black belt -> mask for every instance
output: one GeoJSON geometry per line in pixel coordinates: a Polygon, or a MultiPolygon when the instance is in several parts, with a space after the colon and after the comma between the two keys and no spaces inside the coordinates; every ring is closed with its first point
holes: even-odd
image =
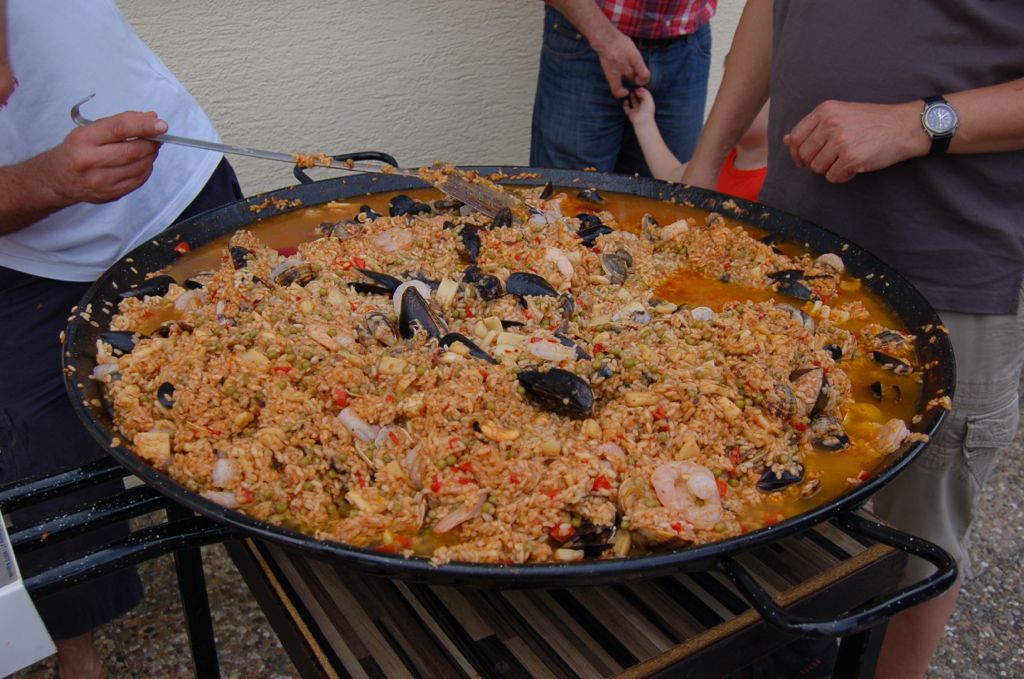
{"type": "Polygon", "coordinates": [[[662,38],[632,38],[635,45],[640,49],[657,49],[668,46],[679,41],[688,41],[692,39],[693,34],[682,34],[677,36],[662,38]]]}

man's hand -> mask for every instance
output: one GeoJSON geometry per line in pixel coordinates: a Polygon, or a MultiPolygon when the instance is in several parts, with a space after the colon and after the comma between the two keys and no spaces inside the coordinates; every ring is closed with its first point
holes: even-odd
{"type": "Polygon", "coordinates": [[[168,125],[153,113],[127,112],[99,120],[88,127],[76,128],[56,147],[15,165],[0,167],[0,235],[14,232],[29,226],[55,212],[78,203],[104,203],[116,200],[140,187],[150,177],[160,144],[139,138],[165,133],[168,125]]]}
{"type": "Polygon", "coordinates": [[[641,53],[632,40],[624,34],[615,29],[606,40],[590,43],[599,57],[601,65],[613,96],[618,99],[623,99],[630,93],[623,81],[628,80],[639,86],[646,85],[650,79],[650,72],[643,60],[641,53]]]}
{"type": "Polygon", "coordinates": [[[161,134],[167,131],[167,124],[154,113],[125,112],[99,120],[91,126],[74,129],[60,145],[45,154],[50,173],[38,180],[47,183],[60,202],[66,205],[82,202],[101,203],[114,201],[142,186],[151,174],[160,143],[139,138],[161,134]]]}
{"type": "Polygon", "coordinates": [[[806,167],[833,183],[847,182],[858,174],[883,169],[909,158],[926,155],[930,146],[930,140],[920,127],[920,113],[922,106],[920,102],[891,105],[842,102],[829,100],[819,105],[796,125],[782,140],[789,148],[793,160],[799,167],[806,167]]]}
{"type": "Polygon", "coordinates": [[[655,105],[653,97],[649,91],[641,87],[633,91],[624,101],[624,110],[631,122],[635,126],[649,124],[654,121],[655,109],[655,105]]]}

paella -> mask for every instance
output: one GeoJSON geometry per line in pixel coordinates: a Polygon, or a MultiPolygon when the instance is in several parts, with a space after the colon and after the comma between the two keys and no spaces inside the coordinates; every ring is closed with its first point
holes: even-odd
{"type": "Polygon", "coordinates": [[[769,525],[868,479],[875,464],[924,434],[911,433],[907,407],[921,390],[914,342],[845,269],[842,254],[789,250],[715,214],[620,220],[597,191],[560,190],[548,185],[520,192],[528,213],[488,217],[448,200],[395,194],[384,207],[343,203],[321,206],[317,237],[292,248],[272,248],[254,231],[238,231],[218,250],[219,265],[180,281],[163,273],[126,292],[117,308],[83,311],[114,316],[98,343],[96,371],[123,442],[148,463],[209,500],[274,524],[355,546],[445,561],[517,563],[612,558],[713,542],[769,525]]]}

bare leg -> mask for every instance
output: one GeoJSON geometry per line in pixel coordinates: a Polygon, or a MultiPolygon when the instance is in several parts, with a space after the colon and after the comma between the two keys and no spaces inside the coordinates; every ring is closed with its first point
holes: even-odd
{"type": "Polygon", "coordinates": [[[101,660],[94,644],[92,631],[69,639],[54,641],[57,648],[60,679],[102,679],[105,675],[101,660]]]}
{"type": "Polygon", "coordinates": [[[960,588],[958,583],[949,591],[938,597],[894,616],[889,623],[875,674],[875,679],[912,679],[924,676],[931,660],[943,636],[945,625],[954,610],[960,588]]]}

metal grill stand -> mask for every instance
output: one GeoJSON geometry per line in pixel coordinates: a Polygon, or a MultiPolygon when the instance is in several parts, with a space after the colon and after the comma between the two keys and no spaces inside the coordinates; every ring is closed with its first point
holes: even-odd
{"type": "MultiPolygon", "coordinates": [[[[57,556],[23,575],[26,590],[37,600],[71,586],[172,552],[184,611],[196,676],[202,679],[220,677],[200,547],[222,541],[232,536],[230,530],[179,506],[149,487],[137,486],[97,501],[78,506],[11,533],[10,537],[16,556],[118,522],[165,510],[166,521],[131,533],[126,538],[102,545],[87,553],[57,556]]],[[[0,511],[7,513],[68,495],[78,490],[107,481],[128,477],[131,473],[111,458],[103,458],[77,468],[0,488],[0,511]]]]}

